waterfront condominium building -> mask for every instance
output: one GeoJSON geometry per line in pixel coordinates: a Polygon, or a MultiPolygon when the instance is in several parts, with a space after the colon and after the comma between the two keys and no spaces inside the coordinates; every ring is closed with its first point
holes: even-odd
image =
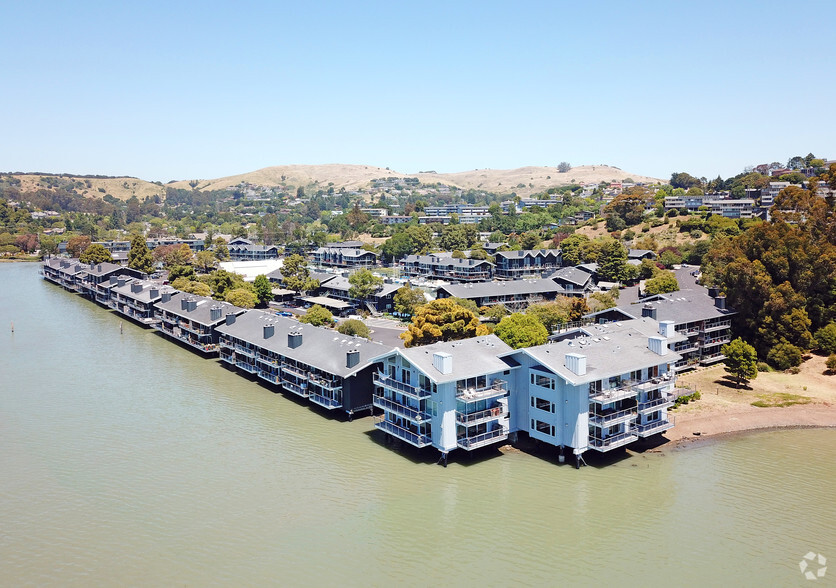
{"type": "Polygon", "coordinates": [[[675,332],[686,337],[674,343],[673,350],[682,356],[673,367],[678,372],[694,368],[700,365],[708,365],[722,361],[725,357],[721,351],[722,346],[731,341],[731,318],[737,313],[726,306],[726,299],[715,286],[707,289],[697,286],[692,289],[650,296],[632,304],[623,305],[586,315],[596,321],[601,322],[626,320],[644,317],[660,321],[673,321],[675,332]]]}
{"type": "Polygon", "coordinates": [[[374,405],[383,411],[374,426],[387,434],[417,447],[435,446],[444,455],[457,448],[470,450],[507,439],[509,434],[509,376],[515,366],[497,357],[512,350],[495,335],[404,349],[394,349],[374,359],[381,366],[374,374],[375,391],[374,405]]]}
{"type": "Polygon", "coordinates": [[[187,345],[205,355],[217,355],[219,348],[219,334],[215,328],[225,322],[227,315],[239,315],[247,310],[226,302],[218,301],[211,298],[177,291],[175,293],[163,292],[160,300],[156,305],[159,321],[155,326],[156,329],[173,339],[187,345]]]}
{"type": "Polygon", "coordinates": [[[534,250],[504,251],[495,253],[495,265],[494,274],[497,279],[511,280],[529,276],[539,276],[546,272],[551,272],[561,267],[561,252],[556,249],[538,249],[534,250]]]}
{"type": "Polygon", "coordinates": [[[111,288],[111,297],[108,305],[118,313],[144,326],[152,327],[159,321],[155,305],[161,300],[164,293],[177,293],[178,291],[172,287],[154,282],[118,276],[116,285],[111,288]]]}
{"type": "Polygon", "coordinates": [[[673,404],[674,375],[671,366],[681,358],[668,347],[680,339],[670,322],[659,323],[650,319],[637,319],[617,323],[584,327],[561,334],[559,339],[540,346],[513,350],[493,335],[408,349],[396,349],[375,359],[383,366],[375,374],[375,405],[384,412],[374,426],[391,436],[418,447],[433,446],[444,455],[457,448],[470,450],[500,441],[520,433],[579,456],[590,449],[605,452],[665,431],[674,425],[666,410],[673,404]]]}
{"type": "Polygon", "coordinates": [[[278,389],[282,389],[330,410],[342,411],[350,416],[359,411],[372,409],[372,372],[378,369],[374,366],[375,358],[388,353],[393,348],[365,339],[343,335],[333,330],[300,323],[294,320],[258,310],[249,310],[240,315],[226,314],[224,323],[215,328],[219,334],[220,359],[227,364],[261,379],[278,389]]]}
{"type": "Polygon", "coordinates": [[[502,304],[508,309],[514,311],[525,309],[531,304],[548,300],[554,300],[557,295],[565,296],[571,293],[551,279],[541,278],[539,279],[521,279],[510,281],[497,281],[475,282],[447,285],[438,288],[436,292],[437,298],[455,297],[474,301],[478,307],[502,304]]]}
{"type": "Polygon", "coordinates": [[[377,265],[377,254],[373,252],[358,248],[350,248],[338,247],[334,248],[324,247],[320,247],[313,252],[313,260],[316,265],[322,267],[340,267],[353,269],[368,268],[373,267],[377,265]]]}

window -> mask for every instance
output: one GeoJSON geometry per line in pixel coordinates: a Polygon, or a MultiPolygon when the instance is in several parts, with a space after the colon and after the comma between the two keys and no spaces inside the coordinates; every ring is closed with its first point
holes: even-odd
{"type": "Polygon", "coordinates": [[[552,413],[556,412],[554,403],[544,399],[533,396],[531,398],[531,406],[540,410],[552,413]]]}
{"type": "Polygon", "coordinates": [[[554,436],[554,427],[548,424],[538,420],[531,420],[531,429],[544,434],[554,436]]]}
{"type": "Polygon", "coordinates": [[[635,381],[639,381],[643,378],[641,378],[642,370],[637,370],[630,373],[630,379],[635,381]]]}
{"type": "Polygon", "coordinates": [[[545,388],[553,390],[555,389],[555,384],[554,379],[547,376],[536,374],[532,374],[532,384],[545,388]]]}

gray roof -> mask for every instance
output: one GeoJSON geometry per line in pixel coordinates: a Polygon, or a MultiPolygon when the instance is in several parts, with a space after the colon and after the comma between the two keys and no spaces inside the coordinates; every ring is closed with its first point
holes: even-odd
{"type": "Polygon", "coordinates": [[[547,369],[557,374],[573,386],[630,373],[635,370],[659,365],[663,363],[673,363],[681,359],[680,355],[670,350],[663,356],[656,354],[648,348],[648,334],[641,328],[636,328],[633,320],[619,323],[612,323],[587,327],[595,336],[560,341],[534,347],[524,348],[517,351],[528,355],[547,369]],[[565,367],[565,356],[568,352],[586,356],[586,375],[577,375],[565,367]]]}
{"type": "Polygon", "coordinates": [[[209,297],[200,296],[183,292],[177,291],[168,302],[160,302],[156,304],[157,308],[164,310],[170,313],[196,322],[200,324],[209,326],[216,325],[225,320],[226,315],[231,313],[237,315],[243,313],[246,309],[235,306],[227,302],[217,301],[209,297]],[[183,309],[182,305],[183,301],[195,301],[196,305],[194,310],[183,309]],[[217,308],[221,310],[219,318],[212,320],[210,309],[217,308]]]}
{"type": "Polygon", "coordinates": [[[496,336],[490,335],[449,342],[441,342],[423,346],[395,350],[434,382],[439,383],[454,381],[507,370],[511,367],[509,363],[497,357],[500,354],[510,353],[513,349],[496,336]],[[452,373],[443,375],[433,364],[433,354],[437,352],[449,353],[452,357],[452,373]]]}
{"type": "Polygon", "coordinates": [[[361,248],[364,242],[357,240],[348,240],[350,241],[336,242],[330,242],[326,243],[325,248],[361,248]]]}
{"type": "Polygon", "coordinates": [[[443,290],[453,297],[468,299],[502,295],[549,293],[563,294],[567,291],[553,281],[552,279],[539,279],[504,281],[485,281],[443,286],[437,289],[443,290]]]}
{"type": "Polygon", "coordinates": [[[651,258],[656,259],[656,254],[652,250],[636,249],[628,249],[628,259],[640,259],[644,257],[649,255],[651,258]]]}
{"type": "Polygon", "coordinates": [[[706,289],[701,288],[693,290],[683,290],[655,296],[627,305],[618,305],[618,309],[638,319],[642,314],[642,305],[649,304],[657,309],[656,319],[660,321],[665,320],[672,320],[677,325],[714,318],[735,315],[735,311],[727,308],[722,310],[715,306],[715,300],[708,295],[706,289]]]}
{"type": "Polygon", "coordinates": [[[560,255],[560,251],[556,249],[537,249],[533,250],[502,251],[496,252],[495,257],[515,258],[536,257],[537,255],[559,257],[560,255]]]}
{"type": "Polygon", "coordinates": [[[257,310],[249,310],[236,318],[232,325],[221,324],[216,330],[223,333],[335,375],[347,377],[359,371],[371,363],[373,359],[388,353],[395,348],[360,338],[343,335],[334,330],[304,324],[292,319],[257,310]],[[288,335],[289,331],[302,332],[302,344],[294,349],[288,348],[288,335]],[[346,368],[346,352],[356,349],[360,353],[359,363],[353,368],[346,368]],[[264,339],[263,326],[274,325],[274,335],[264,339]]]}
{"type": "Polygon", "coordinates": [[[123,268],[121,265],[108,262],[103,262],[101,263],[92,265],[87,267],[86,274],[93,276],[105,276],[123,268]]]}
{"type": "Polygon", "coordinates": [[[363,249],[356,248],[340,247],[335,248],[333,247],[321,247],[315,250],[314,254],[324,254],[328,253],[341,255],[343,257],[358,258],[367,255],[371,255],[377,257],[377,253],[363,249]]]}
{"type": "Polygon", "coordinates": [[[555,280],[557,279],[582,286],[586,286],[591,281],[591,274],[583,270],[576,267],[563,267],[565,268],[560,268],[545,277],[550,280],[555,280]]]}
{"type": "Polygon", "coordinates": [[[465,258],[454,258],[438,253],[427,255],[408,255],[403,260],[404,263],[421,263],[433,265],[439,265],[451,267],[455,266],[470,267],[474,267],[485,264],[490,266],[495,265],[485,260],[480,260],[465,258]]]}
{"type": "Polygon", "coordinates": [[[111,290],[112,292],[140,302],[149,303],[160,300],[163,292],[178,293],[179,291],[169,286],[145,280],[128,279],[122,287],[117,286],[111,290]],[[132,292],[132,286],[137,283],[141,284],[142,288],[139,292],[132,292]],[[151,290],[156,290],[156,296],[151,297],[151,290]]]}

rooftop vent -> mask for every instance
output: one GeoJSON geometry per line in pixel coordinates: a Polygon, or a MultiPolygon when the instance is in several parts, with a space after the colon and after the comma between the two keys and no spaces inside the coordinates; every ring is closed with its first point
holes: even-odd
{"type": "Polygon", "coordinates": [[[162,303],[166,303],[170,301],[172,295],[171,292],[163,292],[162,294],[161,301],[162,303]]]}
{"type": "Polygon", "coordinates": [[[660,336],[652,336],[648,338],[648,346],[649,350],[658,355],[662,356],[666,355],[668,351],[668,347],[667,342],[665,338],[660,336]]]}
{"type": "Polygon", "coordinates": [[[273,324],[265,324],[263,327],[263,335],[264,339],[268,339],[274,335],[274,332],[275,328],[273,324]]]}
{"type": "Polygon", "coordinates": [[[586,359],[587,359],[585,355],[576,353],[567,353],[565,356],[565,367],[573,373],[580,376],[585,375],[587,370],[586,359]]]}
{"type": "Polygon", "coordinates": [[[359,364],[360,354],[358,349],[353,349],[346,352],[346,368],[352,368],[359,364]]]}
{"type": "Polygon", "coordinates": [[[717,309],[724,310],[726,309],[726,297],[723,295],[717,295],[714,300],[715,300],[715,306],[717,309]]]}
{"type": "Polygon", "coordinates": [[[642,317],[648,317],[654,320],[658,319],[657,318],[657,309],[650,303],[645,303],[642,308],[642,317]]]}
{"type": "Polygon", "coordinates": [[[288,333],[288,347],[291,349],[295,349],[301,346],[303,342],[303,335],[301,331],[292,331],[288,333]]]}
{"type": "Polygon", "coordinates": [[[154,299],[158,297],[159,295],[159,290],[158,288],[154,288],[152,287],[149,291],[149,295],[150,299],[154,299]]]}
{"type": "Polygon", "coordinates": [[[235,323],[236,319],[236,315],[232,313],[227,313],[225,319],[225,324],[227,325],[231,325],[235,323]]]}
{"type": "Polygon", "coordinates": [[[660,321],[659,326],[659,333],[662,337],[669,338],[675,336],[675,331],[674,327],[675,325],[674,321],[670,320],[666,320],[664,321],[660,321]]]}
{"type": "Polygon", "coordinates": [[[433,366],[441,373],[447,375],[452,374],[452,364],[453,358],[451,354],[444,352],[435,352],[433,355],[433,366]]]}
{"type": "Polygon", "coordinates": [[[131,292],[136,293],[138,293],[142,291],[143,287],[140,283],[136,282],[135,282],[131,284],[131,292]]]}
{"type": "Polygon", "coordinates": [[[222,311],[221,307],[217,306],[211,306],[210,309],[210,320],[216,321],[221,319],[222,311]]]}

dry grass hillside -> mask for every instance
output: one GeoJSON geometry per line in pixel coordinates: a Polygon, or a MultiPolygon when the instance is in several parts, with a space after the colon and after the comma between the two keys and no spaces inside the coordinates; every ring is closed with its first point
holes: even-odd
{"type": "Polygon", "coordinates": [[[120,200],[127,200],[135,195],[139,200],[143,200],[146,196],[160,195],[165,196],[165,187],[140,179],[127,177],[113,178],[87,178],[42,174],[13,174],[13,176],[21,182],[19,188],[22,192],[36,191],[42,189],[50,189],[50,184],[43,178],[55,178],[62,180],[74,182],[77,193],[86,197],[95,198],[103,198],[107,193],[120,200]]]}
{"type": "MultiPolygon", "coordinates": [[[[332,183],[335,189],[345,188],[349,190],[368,187],[373,179],[389,177],[418,177],[423,184],[439,183],[464,189],[480,189],[496,193],[511,192],[524,196],[543,191],[550,187],[556,187],[574,183],[581,183],[618,181],[630,178],[636,181],[659,182],[656,178],[626,172],[615,167],[603,165],[574,167],[568,173],[559,173],[555,167],[526,167],[508,170],[481,169],[454,173],[418,173],[408,174],[373,166],[333,164],[321,165],[291,165],[270,167],[248,173],[216,179],[200,180],[196,186],[200,189],[224,189],[244,182],[262,186],[327,186],[332,183]]],[[[191,188],[189,181],[180,181],[169,185],[179,188],[191,188]]]]}

